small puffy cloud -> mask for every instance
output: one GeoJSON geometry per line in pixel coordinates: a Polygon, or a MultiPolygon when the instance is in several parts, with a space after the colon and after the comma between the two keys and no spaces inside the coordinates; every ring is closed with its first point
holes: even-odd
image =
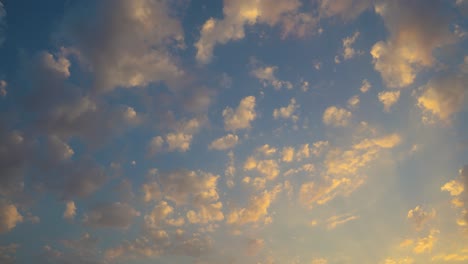
{"type": "Polygon", "coordinates": [[[287,107],[281,107],[277,109],[274,109],[273,113],[273,117],[276,119],[281,118],[287,119],[291,118],[293,121],[297,121],[298,117],[297,115],[294,115],[294,113],[299,107],[300,106],[296,103],[296,99],[294,98],[293,97],[287,107]]]}
{"type": "Polygon", "coordinates": [[[224,118],[224,126],[226,130],[235,131],[241,129],[246,129],[251,127],[250,123],[256,118],[255,105],[256,100],[254,96],[247,96],[241,100],[239,106],[235,110],[229,107],[225,108],[222,114],[224,118]]]}
{"type": "Polygon", "coordinates": [[[440,232],[437,230],[431,230],[429,235],[426,237],[420,238],[416,241],[415,246],[413,249],[413,252],[417,254],[420,254],[426,252],[431,252],[431,251],[438,239],[437,240],[436,234],[440,232]]]}
{"type": "Polygon", "coordinates": [[[457,196],[461,194],[464,190],[464,185],[463,183],[456,180],[452,180],[444,184],[441,188],[442,191],[446,191],[450,193],[451,196],[457,196]]]}
{"type": "Polygon", "coordinates": [[[76,215],[76,209],[77,209],[75,204],[74,201],[67,201],[65,205],[65,210],[63,214],[63,218],[68,219],[73,219],[76,215]]]}
{"type": "Polygon", "coordinates": [[[352,96],[349,100],[348,98],[347,104],[349,108],[354,109],[358,107],[360,102],[360,99],[358,95],[356,95],[352,96]]]}
{"type": "Polygon", "coordinates": [[[209,146],[209,149],[224,150],[232,148],[238,143],[238,136],[234,134],[227,134],[227,135],[217,139],[211,142],[209,146]]]}
{"type": "Polygon", "coordinates": [[[405,258],[388,258],[383,261],[382,264],[411,264],[415,263],[414,259],[407,257],[405,258]]]}
{"type": "Polygon", "coordinates": [[[343,47],[343,51],[342,55],[344,59],[344,60],[348,60],[352,58],[356,55],[360,53],[360,51],[356,51],[352,46],[360,35],[360,32],[355,32],[352,36],[344,38],[342,41],[343,47]]]}
{"type": "Polygon", "coordinates": [[[163,150],[164,143],[164,139],[160,136],[154,136],[149,143],[148,152],[151,155],[153,155],[163,150]]]}
{"type": "Polygon", "coordinates": [[[391,107],[396,103],[397,103],[400,97],[400,91],[382,91],[384,92],[379,92],[378,97],[379,101],[384,105],[384,111],[389,112],[391,107]]]}
{"type": "Polygon", "coordinates": [[[377,42],[372,48],[370,52],[372,56],[375,70],[379,72],[387,86],[396,88],[405,87],[411,85],[414,81],[418,72],[423,68],[433,66],[435,60],[433,56],[434,50],[454,42],[454,37],[450,29],[450,18],[445,11],[440,13],[442,1],[436,1],[429,6],[425,0],[420,0],[408,2],[403,0],[391,1],[380,2],[375,6],[375,10],[383,19],[386,26],[390,33],[390,37],[386,42],[382,41],[377,42]]]}
{"type": "Polygon", "coordinates": [[[416,206],[415,208],[408,211],[407,218],[411,221],[412,221],[416,228],[416,230],[420,230],[425,226],[426,222],[434,218],[436,214],[436,212],[434,209],[429,212],[425,211],[424,210],[421,206],[416,206]]]}
{"type": "Polygon", "coordinates": [[[268,144],[264,144],[256,149],[256,152],[263,154],[263,155],[268,156],[275,154],[277,151],[277,149],[273,147],[268,144]]]}
{"type": "Polygon", "coordinates": [[[333,216],[327,219],[327,228],[330,229],[335,229],[337,226],[342,225],[350,221],[351,221],[355,220],[359,218],[359,216],[352,215],[350,214],[343,214],[345,215],[341,215],[333,216]]]}
{"type": "MultiPolygon", "coordinates": [[[[464,106],[468,92],[468,78],[467,76],[468,72],[462,71],[458,73],[449,73],[443,76],[430,80],[426,85],[422,87],[423,90],[421,95],[417,99],[417,104],[419,108],[423,110],[423,121],[431,122],[431,116],[436,117],[440,120],[449,122],[453,115],[462,110],[464,106]]],[[[468,66],[468,63],[464,64],[468,66]]]]}
{"type": "Polygon", "coordinates": [[[284,147],[282,151],[282,161],[287,162],[292,162],[294,158],[294,155],[295,151],[293,147],[284,147]]]}
{"type": "Polygon", "coordinates": [[[17,208],[14,204],[12,204],[7,201],[2,199],[1,201],[0,199],[0,233],[5,233],[10,231],[15,228],[17,224],[22,222],[23,221],[23,217],[19,212],[17,208]]]}
{"type": "Polygon", "coordinates": [[[268,210],[271,204],[275,199],[278,194],[281,190],[281,186],[278,185],[270,191],[265,190],[262,194],[252,196],[249,201],[245,208],[240,208],[234,209],[228,214],[227,221],[228,224],[237,225],[243,225],[249,223],[256,223],[260,221],[265,220],[268,214],[268,210]]]}
{"type": "Polygon", "coordinates": [[[244,164],[244,170],[256,170],[261,174],[267,179],[270,180],[274,180],[279,174],[279,167],[277,161],[272,159],[266,160],[257,160],[253,157],[251,156],[246,159],[246,160],[244,164]]]}
{"type": "Polygon", "coordinates": [[[141,214],[129,205],[124,203],[114,202],[116,203],[107,203],[98,205],[93,207],[90,211],[86,212],[84,216],[83,221],[86,225],[97,227],[126,228],[130,227],[135,217],[141,214]]]}
{"type": "Polygon", "coordinates": [[[48,138],[48,152],[50,156],[50,158],[52,162],[68,160],[69,159],[74,155],[74,151],[67,143],[63,141],[58,137],[54,135],[50,135],[48,138]]]}
{"type": "Polygon", "coordinates": [[[166,141],[168,144],[168,150],[171,151],[176,151],[185,152],[189,150],[193,136],[191,134],[179,133],[170,133],[166,135],[166,141]]]}
{"type": "Polygon", "coordinates": [[[6,89],[8,85],[6,81],[4,80],[0,80],[0,97],[5,97],[7,94],[7,89],[6,89]]]}
{"type": "Polygon", "coordinates": [[[326,109],[323,114],[323,120],[324,124],[336,127],[344,127],[348,125],[352,116],[351,112],[343,108],[339,108],[335,106],[331,106],[326,109]]]}
{"type": "Polygon", "coordinates": [[[174,208],[171,206],[165,201],[160,201],[154,208],[150,213],[144,216],[145,223],[147,227],[151,227],[155,228],[161,225],[161,222],[174,212],[174,208]]]}
{"type": "Polygon", "coordinates": [[[278,79],[275,75],[275,74],[278,69],[278,67],[274,66],[266,66],[264,67],[260,67],[256,68],[251,71],[251,74],[255,77],[261,82],[264,87],[271,86],[275,87],[273,88],[277,90],[278,90],[284,87],[288,89],[292,89],[293,87],[291,83],[287,81],[282,81],[278,79]]]}
{"type": "Polygon", "coordinates": [[[368,80],[366,79],[365,78],[362,82],[360,89],[361,92],[364,93],[368,92],[371,88],[372,86],[368,80]]]}

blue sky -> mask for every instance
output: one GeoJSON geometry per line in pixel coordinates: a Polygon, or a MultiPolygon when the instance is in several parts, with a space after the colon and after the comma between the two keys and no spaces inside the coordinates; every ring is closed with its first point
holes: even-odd
{"type": "Polygon", "coordinates": [[[0,263],[301,263],[324,264],[355,263],[407,264],[412,263],[464,263],[468,258],[468,146],[467,128],[468,54],[468,0],[276,0],[172,1],[156,0],[48,1],[0,0],[0,263]]]}

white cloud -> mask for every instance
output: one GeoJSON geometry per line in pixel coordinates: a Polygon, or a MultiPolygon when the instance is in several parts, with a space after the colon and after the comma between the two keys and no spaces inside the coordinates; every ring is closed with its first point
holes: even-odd
{"type": "Polygon", "coordinates": [[[170,133],[166,135],[166,141],[168,144],[168,150],[170,151],[174,151],[176,150],[181,152],[185,152],[189,150],[192,139],[193,136],[191,134],[179,133],[170,133]]]}
{"type": "Polygon", "coordinates": [[[254,96],[247,96],[241,100],[239,105],[236,110],[231,109],[233,108],[228,107],[224,109],[222,114],[224,118],[224,126],[226,130],[236,131],[237,130],[250,128],[250,123],[256,118],[255,105],[255,101],[256,101],[254,96]]]}
{"type": "Polygon", "coordinates": [[[408,211],[407,218],[412,221],[416,228],[416,230],[420,230],[425,226],[426,222],[434,218],[436,214],[436,212],[434,209],[429,212],[425,211],[424,210],[421,206],[416,206],[415,208],[408,211]]]}
{"type": "Polygon", "coordinates": [[[449,16],[444,12],[439,12],[443,8],[440,1],[436,1],[429,6],[425,0],[418,0],[409,2],[401,0],[393,1],[379,2],[375,7],[375,11],[382,17],[387,28],[389,30],[390,36],[386,42],[380,41],[373,46],[370,52],[373,58],[374,67],[381,75],[387,86],[399,88],[411,85],[414,81],[418,72],[423,68],[433,66],[435,62],[433,55],[434,50],[454,42],[454,37],[449,28],[450,24],[449,16]]]}
{"type": "Polygon", "coordinates": [[[303,36],[314,27],[317,22],[311,15],[304,13],[299,13],[298,10],[301,5],[300,1],[296,0],[280,0],[274,1],[270,0],[260,1],[238,0],[225,0],[223,10],[224,18],[220,20],[213,18],[208,19],[204,24],[200,32],[200,37],[195,44],[197,50],[196,59],[202,63],[207,63],[212,60],[214,47],[219,44],[225,44],[230,41],[242,40],[245,36],[245,26],[260,23],[272,26],[279,24],[283,24],[283,36],[294,34],[299,36],[303,36]]]}
{"type": "Polygon", "coordinates": [[[210,143],[209,148],[209,149],[224,150],[232,148],[238,143],[238,136],[234,134],[227,134],[227,135],[217,139],[210,143]]]}
{"type": "Polygon", "coordinates": [[[72,201],[67,201],[66,204],[65,210],[63,214],[63,217],[66,219],[73,219],[76,215],[76,209],[77,209],[74,202],[72,201]]]}
{"type": "Polygon", "coordinates": [[[323,116],[323,120],[324,124],[333,126],[338,127],[344,127],[348,125],[352,116],[351,112],[343,108],[339,108],[335,106],[330,106],[324,111],[323,116]]]}
{"type": "Polygon", "coordinates": [[[16,206],[4,200],[0,200],[0,233],[5,233],[10,231],[15,228],[17,224],[23,222],[23,217],[19,212],[16,206]]]}
{"type": "Polygon", "coordinates": [[[363,94],[364,93],[368,92],[371,88],[372,87],[370,83],[367,79],[364,79],[362,82],[362,84],[360,88],[360,90],[363,94]]]}
{"type": "Polygon", "coordinates": [[[277,109],[274,109],[273,113],[273,117],[276,119],[281,118],[287,119],[291,118],[293,121],[297,121],[298,117],[297,115],[294,115],[294,113],[299,107],[300,106],[296,103],[296,99],[294,98],[293,97],[287,107],[281,107],[277,109]]]}
{"type": "Polygon", "coordinates": [[[277,73],[278,67],[276,66],[263,66],[265,67],[260,67],[256,68],[251,71],[251,74],[255,77],[261,82],[264,87],[266,87],[270,85],[274,87],[275,90],[278,90],[284,87],[287,89],[291,89],[293,88],[292,84],[288,81],[283,81],[278,79],[275,75],[276,71],[277,73]]]}
{"type": "Polygon", "coordinates": [[[181,23],[178,19],[170,15],[172,11],[166,1],[137,0],[133,1],[118,0],[100,2],[97,7],[97,11],[94,17],[92,12],[87,18],[78,20],[71,14],[67,18],[71,21],[77,20],[66,26],[64,34],[74,45],[68,50],[75,50],[79,55],[80,61],[95,73],[95,88],[102,90],[109,90],[119,87],[128,87],[145,86],[151,83],[162,81],[171,83],[182,77],[185,73],[180,69],[171,53],[171,49],[176,49],[184,45],[184,35],[181,23]]]}
{"type": "Polygon", "coordinates": [[[378,93],[378,98],[380,102],[384,105],[384,111],[389,112],[391,107],[396,103],[397,103],[400,97],[400,91],[384,91],[378,93]]]}
{"type": "Polygon", "coordinates": [[[344,60],[348,60],[361,53],[360,51],[356,51],[352,46],[360,35],[360,32],[355,32],[352,36],[344,38],[342,41],[343,47],[343,53],[342,55],[344,60]]]}

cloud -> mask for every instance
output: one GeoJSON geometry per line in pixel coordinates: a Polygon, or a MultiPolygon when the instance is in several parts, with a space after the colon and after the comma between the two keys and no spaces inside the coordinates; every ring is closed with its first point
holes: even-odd
{"type": "Polygon", "coordinates": [[[227,134],[227,135],[217,139],[211,142],[209,146],[209,149],[224,150],[232,148],[238,143],[238,136],[234,134],[227,134]]]}
{"type": "Polygon", "coordinates": [[[262,194],[252,196],[249,200],[248,205],[244,208],[238,208],[234,209],[228,214],[227,219],[227,223],[233,225],[242,225],[250,223],[256,223],[265,219],[268,214],[268,209],[278,194],[281,190],[281,186],[277,185],[270,191],[265,190],[262,194]]]}
{"type": "Polygon", "coordinates": [[[414,259],[407,257],[405,258],[388,258],[382,263],[385,264],[411,264],[415,263],[414,259]]]}
{"type": "Polygon", "coordinates": [[[300,1],[296,0],[291,1],[287,0],[274,1],[270,0],[263,1],[233,0],[225,0],[223,10],[224,18],[221,20],[213,18],[208,19],[203,25],[200,32],[200,37],[194,46],[197,50],[196,58],[198,62],[205,63],[210,62],[213,56],[213,51],[216,45],[225,44],[231,41],[242,40],[245,36],[245,27],[248,25],[254,25],[258,23],[273,26],[280,24],[283,26],[283,37],[292,34],[299,36],[304,36],[309,31],[314,28],[317,22],[310,14],[297,12],[301,5],[300,1]]]}
{"type": "Polygon", "coordinates": [[[458,178],[456,180],[452,180],[444,184],[440,190],[449,192],[452,197],[454,197],[451,202],[454,206],[462,209],[460,216],[456,221],[459,226],[465,231],[468,226],[468,194],[467,190],[468,178],[468,165],[466,165],[460,169],[458,178]]]}
{"type": "Polygon", "coordinates": [[[413,248],[413,252],[417,254],[421,254],[425,252],[431,252],[432,249],[434,245],[437,241],[438,240],[436,236],[437,232],[438,234],[440,232],[437,230],[431,230],[429,235],[427,237],[419,238],[416,243],[415,247],[413,248]]]}
{"type": "Polygon", "coordinates": [[[328,262],[329,261],[325,258],[316,258],[312,260],[311,263],[312,264],[327,264],[328,262]]]}
{"type": "Polygon", "coordinates": [[[129,205],[124,203],[114,202],[116,203],[106,203],[94,206],[91,210],[85,213],[83,220],[85,224],[90,226],[97,227],[122,228],[125,229],[129,228],[132,223],[134,218],[141,214],[129,205]]]}
{"type": "Polygon", "coordinates": [[[112,1],[106,0],[98,4],[95,15],[86,13],[87,20],[82,18],[84,10],[72,12],[66,16],[62,34],[74,45],[67,49],[75,51],[85,68],[91,70],[95,77],[95,88],[99,90],[109,90],[119,87],[128,87],[145,86],[151,83],[162,81],[173,83],[184,74],[171,53],[171,49],[177,49],[184,46],[184,34],[180,21],[171,15],[171,8],[166,1],[137,0],[129,2],[124,0],[112,1]]]}
{"type": "Polygon", "coordinates": [[[273,86],[275,90],[279,90],[284,87],[287,89],[291,89],[293,88],[292,84],[288,81],[283,81],[278,79],[275,75],[276,71],[277,73],[278,67],[276,66],[266,66],[262,67],[258,67],[253,70],[249,73],[255,77],[262,83],[263,87],[273,86]]]}
{"type": "Polygon", "coordinates": [[[270,180],[274,180],[279,174],[279,168],[278,164],[275,160],[271,159],[265,160],[257,160],[253,157],[248,157],[245,163],[244,164],[244,170],[256,170],[261,174],[267,179],[270,180]]]}
{"type": "Polygon", "coordinates": [[[361,53],[360,51],[356,51],[352,46],[360,35],[360,32],[356,31],[352,36],[344,38],[342,41],[343,48],[343,52],[342,55],[344,60],[348,60],[361,53]]]}
{"type": "Polygon", "coordinates": [[[386,42],[382,41],[377,42],[372,48],[370,52],[373,58],[374,67],[381,75],[385,83],[389,87],[396,88],[405,87],[411,85],[414,81],[418,72],[423,68],[433,67],[435,60],[433,54],[434,50],[454,42],[454,36],[450,30],[450,24],[449,15],[445,12],[441,12],[443,1],[434,1],[431,5],[427,5],[427,1],[421,0],[408,2],[406,1],[399,0],[380,2],[375,6],[375,12],[382,17],[386,27],[389,31],[389,38],[386,42]]]}
{"type": "Polygon", "coordinates": [[[298,119],[299,118],[297,114],[296,116],[294,113],[300,106],[296,103],[296,99],[294,98],[293,97],[290,101],[289,105],[285,107],[281,107],[277,109],[274,109],[273,113],[273,117],[276,119],[280,118],[287,119],[291,118],[295,123],[298,119]]]}
{"type": "Polygon", "coordinates": [[[166,141],[168,144],[168,149],[169,151],[173,151],[177,150],[181,152],[185,152],[189,150],[192,139],[193,136],[191,134],[179,133],[170,133],[166,135],[166,141]]]}
{"type": "Polygon", "coordinates": [[[144,216],[145,224],[148,227],[156,228],[161,225],[162,221],[168,219],[166,218],[174,212],[174,208],[171,206],[165,201],[160,201],[153,209],[150,213],[144,216]]]}
{"type": "Polygon", "coordinates": [[[250,128],[250,123],[256,118],[255,105],[255,101],[256,101],[254,96],[247,96],[240,101],[239,105],[236,110],[231,109],[233,108],[228,107],[224,109],[222,114],[224,118],[224,126],[226,130],[236,131],[237,130],[250,128]]]}
{"type": "Polygon", "coordinates": [[[353,109],[355,109],[359,106],[360,100],[358,95],[355,95],[350,98],[349,98],[347,102],[348,108],[353,109]]]}
{"type": "Polygon", "coordinates": [[[371,6],[373,0],[318,0],[319,4],[319,11],[321,17],[329,17],[338,16],[345,21],[353,19],[360,15],[364,11],[371,6]]]}
{"type": "Polygon", "coordinates": [[[287,162],[292,162],[294,158],[294,148],[292,147],[284,147],[282,153],[282,161],[287,162]]]}
{"type": "Polygon", "coordinates": [[[0,80],[0,97],[6,97],[7,93],[8,93],[7,90],[8,83],[4,80],[0,80]]]}
{"type": "Polygon", "coordinates": [[[12,204],[7,201],[2,199],[1,201],[0,199],[0,233],[5,233],[10,231],[15,228],[17,224],[23,222],[23,217],[18,211],[17,207],[13,204],[12,204]]]}
{"type": "Polygon", "coordinates": [[[265,241],[262,239],[249,239],[248,242],[247,251],[247,255],[250,256],[254,256],[258,254],[264,247],[265,241]]]}
{"type": "Polygon", "coordinates": [[[359,216],[357,216],[349,214],[343,214],[345,215],[341,215],[333,216],[327,219],[327,227],[329,230],[334,229],[338,226],[347,223],[347,222],[355,220],[359,218],[359,216]]]}
{"type": "Polygon", "coordinates": [[[149,144],[148,151],[148,152],[150,155],[154,155],[159,152],[163,150],[164,143],[164,139],[160,136],[156,136],[152,138],[149,144]]]}
{"type": "Polygon", "coordinates": [[[423,207],[417,206],[415,208],[408,211],[407,218],[412,221],[416,228],[416,230],[422,230],[422,229],[426,223],[428,221],[434,218],[436,214],[436,212],[434,209],[430,212],[424,211],[423,207]]]}
{"type": "Polygon", "coordinates": [[[76,215],[76,209],[77,209],[74,202],[72,201],[67,201],[66,203],[66,207],[64,213],[63,212],[63,217],[66,219],[73,219],[76,215]]]}
{"type": "Polygon", "coordinates": [[[4,37],[6,25],[5,21],[6,13],[4,6],[2,2],[0,2],[0,47],[1,47],[5,39],[5,35],[4,37]]]}
{"type": "Polygon", "coordinates": [[[335,106],[330,106],[324,111],[323,116],[323,120],[324,124],[336,127],[344,127],[348,125],[352,116],[351,112],[343,108],[339,108],[335,106]]]}
{"type": "Polygon", "coordinates": [[[362,84],[360,88],[360,90],[362,93],[366,93],[367,92],[371,89],[372,85],[370,83],[367,79],[364,79],[362,82],[362,84]]]}
{"type": "Polygon", "coordinates": [[[400,91],[384,91],[378,93],[378,98],[380,102],[384,105],[384,110],[385,112],[389,112],[391,107],[396,103],[397,103],[400,97],[400,91]]]}
{"type": "Polygon", "coordinates": [[[277,151],[277,149],[273,147],[268,144],[265,144],[261,146],[257,148],[256,147],[256,152],[260,153],[266,156],[272,155],[276,153],[277,151]]]}
{"type": "Polygon", "coordinates": [[[423,110],[423,121],[430,123],[434,119],[430,117],[435,117],[439,120],[448,122],[457,113],[463,109],[468,91],[468,76],[467,78],[468,70],[463,70],[468,64],[468,56],[466,56],[464,64],[460,65],[460,70],[453,72],[449,72],[441,76],[431,79],[427,84],[422,87],[422,94],[417,99],[417,104],[419,108],[423,110]]]}

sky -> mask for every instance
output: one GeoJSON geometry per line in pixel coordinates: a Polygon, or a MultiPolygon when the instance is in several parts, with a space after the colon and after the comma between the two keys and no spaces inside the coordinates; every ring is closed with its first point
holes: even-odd
{"type": "Polygon", "coordinates": [[[202,264],[238,263],[267,264],[371,264],[468,263],[468,0],[57,0],[0,0],[0,263],[111,264],[187,263],[202,264]]]}

